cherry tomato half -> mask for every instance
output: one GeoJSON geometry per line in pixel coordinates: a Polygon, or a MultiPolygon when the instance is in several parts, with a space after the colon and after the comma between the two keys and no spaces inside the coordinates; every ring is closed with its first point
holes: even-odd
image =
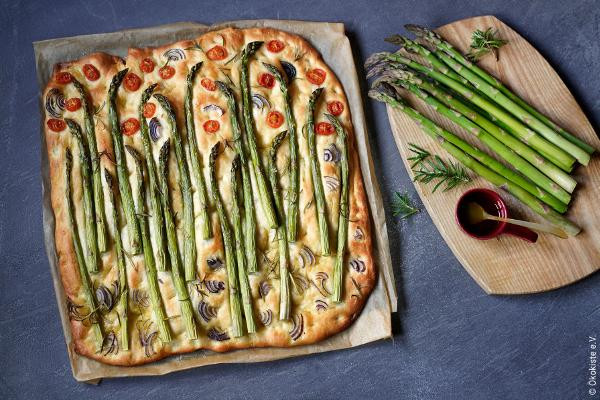
{"type": "Polygon", "coordinates": [[[284,117],[283,116],[280,112],[276,111],[270,111],[266,117],[267,123],[271,128],[278,128],[282,125],[284,121],[284,117]]]}
{"type": "Polygon", "coordinates": [[[155,114],[156,110],[156,105],[153,103],[145,103],[143,109],[143,116],[146,118],[150,118],[155,114]]]}
{"type": "Polygon", "coordinates": [[[82,104],[81,99],[77,98],[69,98],[65,103],[65,108],[69,111],[73,112],[78,110],[81,106],[82,104]]]}
{"type": "Polygon", "coordinates": [[[123,83],[123,84],[128,91],[134,92],[138,90],[141,85],[142,81],[140,77],[134,73],[130,72],[129,73],[128,72],[124,78],[123,83]]]}
{"type": "Polygon", "coordinates": [[[209,59],[213,61],[218,61],[223,60],[227,57],[228,53],[225,47],[218,45],[217,45],[207,51],[206,54],[208,58],[209,59]]]}
{"type": "Polygon", "coordinates": [[[214,120],[207,120],[203,125],[203,129],[208,133],[213,133],[217,132],[220,128],[220,124],[218,121],[214,120]]]}
{"type": "Polygon", "coordinates": [[[58,72],[55,77],[55,81],[60,84],[66,84],[71,82],[73,78],[71,74],[68,72],[58,72]]]}
{"type": "Polygon", "coordinates": [[[260,73],[258,77],[258,81],[259,85],[264,87],[267,88],[273,88],[275,84],[275,79],[273,75],[268,73],[260,73]]]}
{"type": "Polygon", "coordinates": [[[335,133],[335,129],[332,124],[325,122],[321,122],[316,125],[315,130],[316,134],[326,136],[330,135],[334,133],[335,133]]]}
{"type": "Polygon", "coordinates": [[[316,85],[321,85],[324,81],[326,77],[326,72],[321,69],[317,68],[315,69],[309,70],[306,75],[308,80],[312,83],[316,85]]]}
{"type": "Polygon", "coordinates": [[[282,51],[285,46],[285,45],[282,41],[278,40],[272,40],[267,43],[267,48],[270,52],[277,53],[281,51],[282,51]]]}
{"type": "Polygon", "coordinates": [[[168,79],[172,78],[175,74],[175,68],[174,68],[171,66],[165,65],[165,66],[159,69],[159,74],[162,79],[168,79]]]}
{"type": "Polygon", "coordinates": [[[327,109],[329,113],[335,116],[339,116],[344,110],[344,106],[342,102],[338,101],[332,101],[328,103],[327,104],[327,109]]]}
{"type": "Polygon", "coordinates": [[[121,133],[127,136],[131,136],[135,134],[139,129],[140,128],[140,124],[138,120],[134,118],[129,118],[121,124],[121,133]]]}
{"type": "Polygon", "coordinates": [[[59,132],[65,129],[66,125],[64,121],[59,119],[50,119],[47,121],[47,125],[50,130],[55,132],[59,132]]]}
{"type": "Polygon", "coordinates": [[[149,73],[153,72],[155,65],[154,61],[150,58],[144,58],[140,63],[140,69],[145,73],[149,73]]]}
{"type": "Polygon", "coordinates": [[[216,89],[216,85],[214,81],[208,78],[204,78],[201,80],[201,84],[206,90],[211,91],[215,91],[216,89]]]}
{"type": "Polygon", "coordinates": [[[96,67],[94,65],[90,64],[85,64],[82,69],[83,73],[88,81],[95,81],[99,79],[100,77],[100,73],[96,67]]]}

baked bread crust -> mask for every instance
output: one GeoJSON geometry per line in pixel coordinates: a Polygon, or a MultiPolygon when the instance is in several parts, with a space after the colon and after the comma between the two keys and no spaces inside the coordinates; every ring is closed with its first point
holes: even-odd
{"type": "MultiPolygon", "coordinates": [[[[101,166],[114,173],[111,141],[105,102],[109,84],[114,74],[126,67],[142,79],[141,87],[132,93],[122,86],[118,92],[117,102],[120,121],[138,117],[137,109],[142,92],[150,83],[158,83],[157,91],[168,97],[175,110],[179,130],[184,134],[183,104],[186,77],[190,67],[200,61],[205,61],[194,84],[193,101],[196,133],[205,179],[208,183],[208,155],[212,146],[219,141],[231,139],[229,116],[201,110],[208,104],[215,104],[227,110],[225,100],[218,90],[209,92],[199,83],[202,78],[229,81],[240,104],[238,59],[233,59],[249,41],[265,41],[250,62],[249,76],[252,93],[260,93],[271,102],[271,108],[284,114],[282,97],[277,82],[271,90],[257,85],[257,75],[266,71],[261,62],[268,62],[282,69],[279,60],[291,61],[298,71],[289,88],[298,129],[300,184],[298,239],[290,248],[292,283],[292,318],[287,321],[278,321],[279,279],[273,272],[271,259],[277,260],[277,246],[262,214],[255,179],[253,183],[258,228],[256,241],[260,272],[250,276],[254,312],[258,327],[257,333],[221,341],[210,339],[206,332],[212,328],[225,333],[230,325],[226,268],[210,269],[206,261],[210,256],[225,258],[216,210],[210,208],[214,238],[205,241],[196,233],[198,282],[188,286],[200,334],[198,340],[190,341],[186,339],[170,272],[158,272],[162,297],[173,335],[173,342],[163,343],[157,338],[144,348],[140,340],[141,331],[152,328],[150,308],[144,301],[147,282],[142,255],[127,257],[130,351],[107,348],[98,353],[89,326],[76,318],[70,320],[74,349],[80,354],[108,364],[130,366],[152,362],[171,355],[206,349],[220,352],[251,347],[287,347],[314,343],[344,330],[357,318],[375,285],[377,273],[373,255],[368,205],[363,183],[348,103],[340,83],[315,49],[301,37],[271,28],[234,29],[227,28],[157,48],[130,49],[125,60],[103,53],[94,53],[75,61],[56,65],[54,73],[69,72],[86,86],[91,102],[98,110],[94,118],[97,142],[101,166]],[[322,280],[316,274],[323,271],[331,278],[336,255],[325,257],[317,255],[320,247],[308,158],[308,149],[303,127],[307,118],[308,97],[317,86],[306,80],[306,72],[315,67],[325,71],[324,92],[315,109],[315,123],[324,121],[328,101],[340,101],[345,108],[338,118],[348,134],[350,185],[348,242],[344,267],[342,302],[335,304],[330,301],[331,279],[322,280]],[[158,69],[168,61],[164,54],[169,49],[182,49],[185,58],[167,62],[176,70],[173,78],[161,79],[158,69]],[[205,51],[216,45],[223,46],[229,55],[222,61],[209,61],[205,51]],[[197,313],[200,300],[209,303],[216,316],[206,321],[197,313]],[[82,72],[84,64],[93,64],[101,74],[99,80],[89,81],[82,72]],[[202,124],[209,119],[219,120],[220,128],[216,134],[205,134],[202,124]],[[148,56],[157,65],[150,74],[140,70],[140,61],[148,56]],[[212,293],[205,287],[208,280],[225,282],[225,289],[212,293]],[[265,44],[272,40],[280,40],[285,46],[279,53],[270,52],[265,44]],[[268,319],[269,309],[272,316],[269,326],[261,325],[261,319],[268,319]],[[313,263],[305,254],[307,247],[315,255],[313,263]],[[293,338],[290,333],[296,325],[300,326],[293,338]]],[[[44,124],[50,168],[51,200],[56,222],[55,239],[61,279],[69,302],[76,304],[85,304],[71,236],[65,197],[65,149],[70,146],[74,155],[72,187],[80,236],[84,246],[82,199],[77,147],[67,129],[57,132],[50,130],[46,122],[53,117],[46,111],[44,124]]],[[[103,284],[108,287],[119,278],[113,242],[113,233],[110,228],[109,250],[101,255],[100,272],[90,277],[95,286],[103,284]]],[[[253,108],[257,141],[260,149],[268,148],[272,140],[286,125],[273,129],[266,124],[266,110],[253,108]]],[[[227,210],[230,204],[229,171],[234,152],[227,150],[218,157],[217,170],[220,192],[227,210]]],[[[339,215],[339,188],[325,189],[331,242],[334,249],[339,215]]],[[[323,150],[335,141],[335,136],[317,136],[317,146],[323,177],[339,178],[339,165],[322,160],[323,150]]],[[[61,84],[52,78],[43,92],[44,100],[51,89],[59,89],[66,99],[79,96],[72,84],[61,84]]],[[[176,172],[170,173],[173,206],[179,227],[182,207],[176,172]]],[[[119,337],[119,320],[114,310],[101,316],[104,335],[112,331],[119,337]]],[[[281,190],[284,194],[288,184],[285,174],[288,145],[280,148],[278,160],[281,190]]],[[[124,143],[134,147],[143,155],[140,134],[123,137],[124,143]]],[[[74,112],[64,110],[61,118],[71,118],[83,126],[82,109],[74,112]]],[[[103,181],[107,226],[112,228],[111,209],[103,181]]],[[[196,232],[200,231],[198,199],[195,193],[196,232]]],[[[155,159],[167,132],[165,128],[162,138],[154,145],[155,159]]],[[[125,225],[121,229],[126,252],[128,250],[127,229],[125,225]]],[[[128,169],[133,176],[134,164],[127,154],[128,169]]],[[[159,105],[155,116],[164,121],[159,105]]],[[[177,171],[172,157],[170,171],[177,171]]]]}

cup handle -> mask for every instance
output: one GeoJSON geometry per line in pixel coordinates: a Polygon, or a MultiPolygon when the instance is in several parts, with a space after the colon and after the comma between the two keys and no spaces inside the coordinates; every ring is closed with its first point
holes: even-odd
{"type": "Polygon", "coordinates": [[[538,238],[538,234],[530,229],[508,223],[506,223],[503,233],[509,234],[531,243],[535,243],[538,238]]]}

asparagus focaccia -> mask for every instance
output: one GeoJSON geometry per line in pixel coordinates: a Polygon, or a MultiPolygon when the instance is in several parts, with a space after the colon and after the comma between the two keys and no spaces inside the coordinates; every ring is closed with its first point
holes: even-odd
{"type": "Polygon", "coordinates": [[[318,342],[347,328],[358,316],[376,282],[367,200],[364,190],[348,104],[342,86],[318,54],[306,41],[295,35],[269,28],[241,29],[228,28],[158,48],[130,49],[126,60],[98,52],[78,60],[58,65],[42,96],[45,106],[44,124],[50,165],[51,197],[56,223],[55,240],[75,351],[110,365],[136,365],[199,349],[219,351],[256,347],[286,347],[318,342]]]}

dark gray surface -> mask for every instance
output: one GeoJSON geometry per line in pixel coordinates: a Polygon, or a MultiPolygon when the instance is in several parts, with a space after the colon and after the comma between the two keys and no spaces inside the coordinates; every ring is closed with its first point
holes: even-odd
{"type": "MultiPolygon", "coordinates": [[[[564,1],[532,2],[499,0],[490,2],[464,1],[452,8],[451,2],[399,1],[382,2],[350,0],[342,1],[281,3],[267,0],[253,3],[219,1],[198,3],[145,0],[132,2],[3,1],[0,9],[1,45],[0,84],[2,88],[0,134],[0,398],[55,399],[97,398],[116,399],[339,398],[456,399],[583,399],[600,397],[588,395],[587,376],[589,357],[588,335],[600,334],[599,274],[566,288],[545,294],[517,297],[487,297],[456,261],[425,212],[404,223],[397,223],[388,212],[390,242],[401,301],[399,314],[395,316],[395,339],[349,350],[261,364],[212,366],[159,377],[106,380],[97,387],[76,383],[71,376],[42,237],[38,90],[31,42],[42,39],[104,32],[189,20],[210,23],[222,20],[261,18],[301,19],[345,22],[359,64],[372,52],[392,48],[381,40],[411,22],[435,26],[474,15],[495,14],[532,42],[561,74],[597,128],[600,108],[600,7],[596,1],[564,1]]],[[[365,108],[369,121],[376,169],[386,202],[395,190],[406,190],[417,198],[393,142],[383,106],[367,101],[365,108]]]]}

